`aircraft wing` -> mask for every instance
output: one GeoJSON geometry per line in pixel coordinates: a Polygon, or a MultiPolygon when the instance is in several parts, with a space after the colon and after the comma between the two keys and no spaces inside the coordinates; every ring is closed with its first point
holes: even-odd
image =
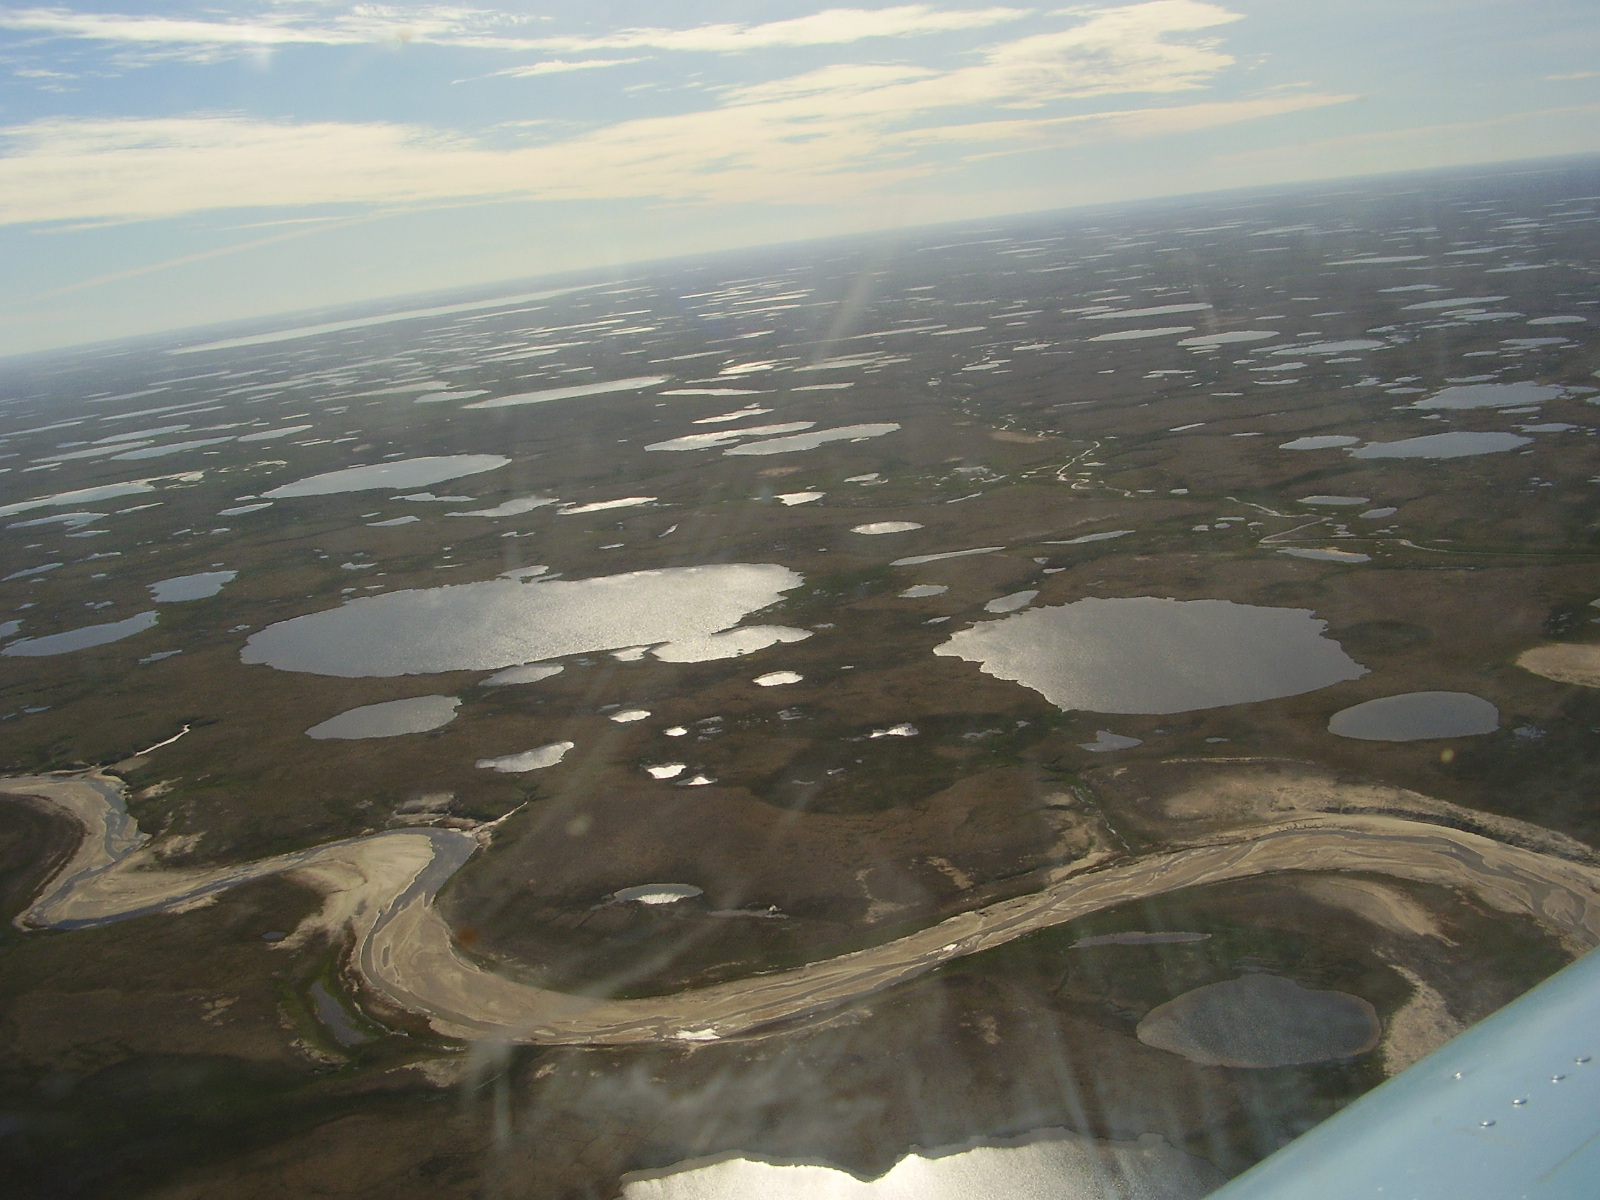
{"type": "Polygon", "coordinates": [[[1212,1194],[1212,1200],[1594,1200],[1600,1196],[1600,952],[1596,950],[1359,1099],[1212,1194]]]}

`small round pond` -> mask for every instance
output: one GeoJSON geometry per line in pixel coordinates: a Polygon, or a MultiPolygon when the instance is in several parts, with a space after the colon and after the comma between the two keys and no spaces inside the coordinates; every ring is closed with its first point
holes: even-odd
{"type": "Polygon", "coordinates": [[[1210,1067],[1267,1068],[1336,1061],[1372,1050],[1383,1030],[1373,1006],[1362,998],[1338,991],[1308,989],[1289,979],[1260,972],[1196,988],[1152,1009],[1139,1023],[1135,1033],[1140,1041],[1210,1067]]]}
{"type": "Polygon", "coordinates": [[[1341,737],[1377,741],[1409,741],[1482,735],[1494,732],[1499,726],[1499,712],[1492,703],[1468,692],[1430,691],[1400,694],[1368,701],[1334,713],[1328,724],[1329,731],[1341,737]]]}
{"type": "Polygon", "coordinates": [[[453,696],[427,695],[367,705],[347,710],[307,730],[307,735],[318,740],[336,739],[347,740],[390,737],[422,732],[442,727],[454,720],[461,701],[453,696]]]}

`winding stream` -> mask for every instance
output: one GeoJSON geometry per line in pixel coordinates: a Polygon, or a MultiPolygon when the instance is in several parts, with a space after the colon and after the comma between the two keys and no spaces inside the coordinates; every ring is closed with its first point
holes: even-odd
{"type": "Polygon", "coordinates": [[[1309,815],[1234,831],[1207,842],[1090,869],[1061,868],[1042,890],[957,915],[895,940],[790,970],[657,997],[622,1000],[595,999],[542,989],[499,976],[462,957],[433,901],[439,890],[492,833],[436,829],[394,830],[229,867],[169,868],[156,866],[149,840],[126,811],[121,780],[92,772],[2,779],[0,789],[42,800],[80,822],[85,834],[76,852],[14,921],[22,929],[74,929],[152,913],[185,911],[239,884],[282,872],[322,893],[324,907],[281,945],[297,945],[318,932],[352,938],[351,964],[370,1000],[423,1017],[442,1036],[535,1043],[625,1043],[669,1040],[710,1041],[836,1005],[913,978],[937,965],[1103,909],[1177,890],[1280,871],[1358,871],[1466,890],[1497,911],[1537,918],[1575,952],[1600,944],[1600,872],[1597,868],[1441,825],[1386,815],[1309,815]]]}

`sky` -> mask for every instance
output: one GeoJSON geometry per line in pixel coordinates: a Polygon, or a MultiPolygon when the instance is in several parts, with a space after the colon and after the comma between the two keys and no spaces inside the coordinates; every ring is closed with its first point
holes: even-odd
{"type": "Polygon", "coordinates": [[[1216,190],[1600,151],[1600,6],[1593,0],[1147,0],[1125,4],[913,3],[823,5],[792,0],[610,0],[436,4],[269,0],[8,6],[0,0],[0,356],[559,272],[865,231],[1216,190]]]}

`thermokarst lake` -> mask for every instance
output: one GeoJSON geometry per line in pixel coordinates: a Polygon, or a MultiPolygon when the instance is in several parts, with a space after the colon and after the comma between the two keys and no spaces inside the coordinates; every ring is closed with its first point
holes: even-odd
{"type": "Polygon", "coordinates": [[[542,578],[498,580],[356,599],[340,607],[268,627],[247,641],[240,658],[286,670],[348,676],[380,676],[505,668],[536,660],[654,643],[672,644],[722,633],[751,612],[770,605],[802,579],[784,566],[728,564],[641,572],[570,582],[542,578]]]}
{"type": "MultiPolygon", "coordinates": [[[[1017,681],[1064,710],[1113,713],[1168,713],[1246,703],[1302,693],[1360,677],[1366,670],[1321,634],[1324,626],[1307,610],[1272,609],[1214,600],[1180,601],[1147,597],[1088,599],[1055,608],[1044,608],[960,631],[934,652],[975,661],[986,674],[1017,681]]],[[[1005,612],[1014,605],[990,603],[988,611],[1005,612]]]]}
{"type": "Polygon", "coordinates": [[[8,906],[0,947],[0,1158],[31,1195],[226,1196],[364,1188],[396,1197],[1057,1195],[1201,1197],[1599,943],[1600,546],[1593,441],[1600,420],[1593,170],[1526,167],[1010,218],[655,264],[0,361],[0,895],[8,906]]]}

